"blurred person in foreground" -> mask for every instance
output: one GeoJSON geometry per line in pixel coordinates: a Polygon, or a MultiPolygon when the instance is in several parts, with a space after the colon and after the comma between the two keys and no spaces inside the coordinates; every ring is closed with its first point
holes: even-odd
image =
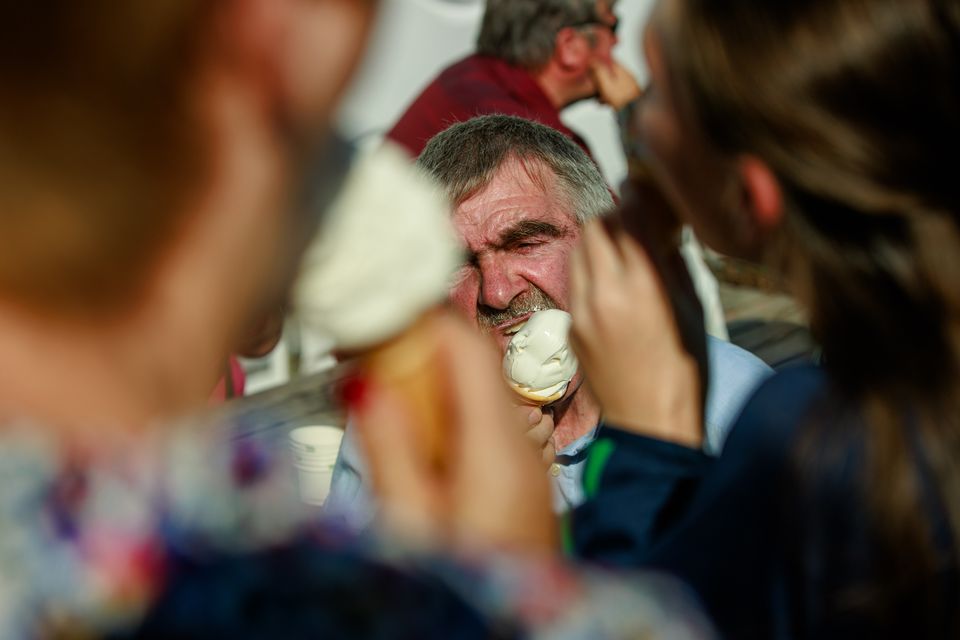
{"type": "Polygon", "coordinates": [[[425,480],[412,453],[390,439],[403,433],[405,420],[386,392],[352,396],[378,477],[405,500],[392,537],[416,535],[418,553],[382,552],[324,528],[289,494],[290,469],[275,455],[183,417],[204,403],[224,361],[255,319],[273,309],[290,282],[309,225],[305,204],[317,205],[317,182],[336,169],[327,150],[328,119],[364,44],[375,3],[356,0],[168,0],[162,3],[57,0],[45,3],[4,2],[0,42],[0,220],[8,247],[0,259],[0,423],[0,636],[6,639],[75,637],[96,638],[507,637],[555,633],[583,637],[624,637],[683,625],[693,614],[666,612],[659,582],[620,588],[611,579],[581,576],[556,560],[546,484],[535,456],[520,444],[491,354],[468,329],[447,317],[439,327],[452,407],[456,410],[455,438],[495,455],[510,491],[473,481],[483,456],[451,448],[449,476],[425,480]]]}
{"type": "Polygon", "coordinates": [[[960,203],[951,161],[960,140],[960,3],[953,0],[858,0],[801,2],[660,0],[644,38],[652,82],[638,106],[637,125],[650,169],[676,213],[716,249],[761,261],[779,271],[809,310],[813,332],[824,348],[824,366],[787,369],[765,383],[746,406],[717,461],[703,456],[697,359],[689,351],[691,308],[677,293],[670,249],[651,221],[653,183],[637,181],[632,191],[647,198],[607,228],[591,222],[572,266],[573,343],[607,420],[587,460],[590,501],[574,516],[573,537],[580,556],[617,564],[663,568],[693,585],[725,638],[956,638],[960,632],[960,579],[957,542],[960,526],[960,203]]]}
{"type": "MultiPolygon", "coordinates": [[[[439,183],[454,204],[453,223],[468,253],[450,291],[451,305],[497,343],[500,353],[504,353],[516,328],[539,309],[569,309],[568,259],[580,239],[582,224],[611,210],[613,200],[595,164],[574,142],[553,128],[513,116],[489,115],[458,123],[431,139],[416,163],[439,183]]],[[[602,419],[600,408],[578,373],[560,399],[539,409],[523,403],[518,407],[530,441],[540,450],[554,483],[554,510],[563,513],[583,502],[582,478],[584,454],[602,419]]],[[[719,453],[724,438],[746,400],[771,370],[760,359],[725,341],[709,337],[708,356],[711,382],[705,415],[707,437],[703,447],[712,454],[719,453]]],[[[363,482],[364,464],[353,437],[347,437],[336,466],[329,509],[346,514],[356,525],[369,521],[372,510],[363,482]]]]}

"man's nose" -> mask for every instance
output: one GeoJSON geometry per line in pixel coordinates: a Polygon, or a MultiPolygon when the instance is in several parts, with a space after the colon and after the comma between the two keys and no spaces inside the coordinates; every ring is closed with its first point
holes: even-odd
{"type": "Polygon", "coordinates": [[[508,308],[512,300],[527,288],[527,281],[504,261],[495,257],[488,257],[481,260],[480,265],[480,272],[479,303],[495,309],[504,309],[508,308]]]}

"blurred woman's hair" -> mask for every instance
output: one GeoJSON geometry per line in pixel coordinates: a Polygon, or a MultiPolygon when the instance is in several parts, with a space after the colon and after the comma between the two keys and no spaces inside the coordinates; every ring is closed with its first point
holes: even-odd
{"type": "Polygon", "coordinates": [[[190,182],[201,171],[203,142],[190,98],[203,33],[209,40],[213,3],[203,0],[166,0],[159,2],[98,0],[0,1],[0,231],[5,247],[0,253],[0,298],[45,313],[85,313],[95,310],[107,311],[131,303],[165,244],[176,231],[190,182]]]}
{"type": "MultiPolygon", "coordinates": [[[[892,593],[929,579],[941,565],[955,566],[960,529],[960,207],[956,159],[960,143],[960,3],[953,0],[681,0],[673,69],[685,108],[716,146],[730,154],[751,153],[763,159],[777,175],[785,200],[785,221],[770,247],[769,262],[781,269],[811,313],[811,322],[835,381],[866,420],[867,475],[863,484],[867,508],[885,554],[882,585],[873,585],[875,607],[892,593]],[[938,559],[928,514],[929,500],[918,488],[930,473],[949,518],[955,557],[938,559]]],[[[808,473],[814,461],[806,454],[798,459],[808,473]]]]}

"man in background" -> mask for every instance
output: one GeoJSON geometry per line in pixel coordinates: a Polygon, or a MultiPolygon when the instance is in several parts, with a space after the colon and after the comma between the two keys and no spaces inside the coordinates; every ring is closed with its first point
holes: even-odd
{"type": "Polygon", "coordinates": [[[636,81],[611,55],[617,40],[618,19],[613,11],[616,0],[488,0],[477,42],[477,52],[447,68],[420,94],[386,136],[417,156],[432,137],[452,124],[479,115],[499,113],[518,116],[539,122],[564,133],[589,153],[586,143],[560,120],[560,111],[576,102],[594,97],[618,110],[641,93],[636,81]]]}

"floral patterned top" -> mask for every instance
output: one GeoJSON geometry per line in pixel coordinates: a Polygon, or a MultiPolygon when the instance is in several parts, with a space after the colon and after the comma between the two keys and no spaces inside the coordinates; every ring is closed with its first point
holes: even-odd
{"type": "Polygon", "coordinates": [[[533,563],[498,555],[470,558],[431,557],[394,548],[381,540],[357,539],[320,520],[314,507],[299,503],[286,447],[277,445],[276,433],[234,423],[175,425],[137,439],[135,444],[105,446],[96,459],[73,459],[41,430],[24,424],[6,428],[0,444],[0,638],[12,640],[39,638],[328,638],[517,637],[554,638],[712,637],[707,626],[680,586],[656,575],[625,578],[557,563],[533,563]]]}

